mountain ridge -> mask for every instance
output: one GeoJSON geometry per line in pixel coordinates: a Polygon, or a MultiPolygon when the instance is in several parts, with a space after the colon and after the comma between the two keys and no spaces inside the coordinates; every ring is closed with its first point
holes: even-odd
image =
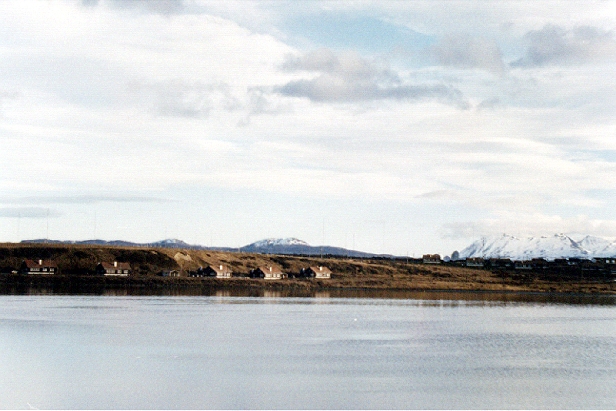
{"type": "Polygon", "coordinates": [[[553,260],[559,258],[602,258],[616,256],[616,242],[604,238],[587,235],[577,242],[569,236],[561,233],[550,236],[528,237],[520,238],[505,234],[500,236],[484,237],[477,240],[459,252],[459,259],[478,257],[483,258],[509,258],[515,260],[529,260],[535,258],[543,258],[547,260],[553,260]]]}
{"type": "Polygon", "coordinates": [[[313,246],[302,240],[292,237],[287,238],[269,238],[257,241],[241,247],[228,247],[206,246],[190,244],[178,239],[167,239],[151,243],[138,243],[121,240],[115,240],[109,241],[98,239],[91,240],[73,241],[39,239],[29,240],[22,240],[21,243],[28,244],[36,243],[57,244],[92,245],[138,247],[173,248],[234,252],[239,252],[267,254],[312,255],[310,256],[323,255],[345,256],[359,258],[384,257],[391,257],[391,256],[346,249],[346,248],[325,245],[321,246],[313,246]]]}

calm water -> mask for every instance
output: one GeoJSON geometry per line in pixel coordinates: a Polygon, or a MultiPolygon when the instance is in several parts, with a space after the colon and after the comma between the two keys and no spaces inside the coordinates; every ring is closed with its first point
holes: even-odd
{"type": "Polygon", "coordinates": [[[173,297],[0,295],[0,407],[17,409],[44,408],[236,409],[241,408],[379,409],[398,408],[616,408],[616,304],[608,298],[591,305],[576,299],[577,304],[542,302],[511,302],[465,299],[294,298],[203,296],[173,297]]]}

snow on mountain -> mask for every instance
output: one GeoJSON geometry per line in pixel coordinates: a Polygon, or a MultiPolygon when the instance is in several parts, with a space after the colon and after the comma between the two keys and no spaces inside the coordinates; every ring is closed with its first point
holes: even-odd
{"type": "Polygon", "coordinates": [[[187,243],[181,240],[177,239],[164,239],[166,240],[162,240],[155,243],[156,245],[165,246],[170,246],[174,247],[179,246],[189,246],[187,243]]]}
{"type": "Polygon", "coordinates": [[[273,254],[306,255],[336,255],[363,258],[367,258],[376,256],[375,254],[324,245],[320,246],[311,246],[304,241],[294,238],[270,238],[261,240],[245,246],[241,247],[241,252],[248,252],[273,254]]]}
{"type": "Polygon", "coordinates": [[[581,240],[577,243],[584,249],[588,250],[590,254],[594,257],[611,257],[616,256],[616,242],[611,241],[600,237],[590,236],[586,236],[581,240]]]}
{"type": "Polygon", "coordinates": [[[597,237],[586,236],[580,242],[576,242],[568,236],[563,234],[557,234],[550,236],[519,238],[504,234],[496,237],[483,237],[462,250],[459,254],[460,259],[473,257],[492,258],[509,258],[515,260],[528,260],[534,258],[543,258],[549,260],[560,258],[586,258],[616,256],[616,243],[597,237]]]}
{"type": "Polygon", "coordinates": [[[261,240],[248,245],[248,247],[261,248],[268,248],[276,246],[309,246],[309,244],[304,241],[300,240],[296,238],[270,238],[261,240]]]}

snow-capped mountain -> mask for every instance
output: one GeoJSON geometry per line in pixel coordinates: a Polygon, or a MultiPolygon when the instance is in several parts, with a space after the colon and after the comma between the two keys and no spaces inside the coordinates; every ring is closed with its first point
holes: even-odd
{"type": "Polygon", "coordinates": [[[543,258],[549,260],[560,258],[587,258],[616,256],[616,243],[599,237],[587,236],[578,242],[564,234],[556,234],[552,236],[547,236],[520,238],[504,234],[502,236],[484,237],[474,242],[459,253],[461,259],[473,257],[492,258],[509,258],[515,260],[529,260],[533,258],[543,258]]]}
{"type": "Polygon", "coordinates": [[[583,248],[587,250],[595,257],[609,257],[616,256],[616,242],[611,241],[603,238],[592,236],[586,236],[581,240],[577,243],[583,248]]]}
{"type": "Polygon", "coordinates": [[[294,238],[270,238],[261,240],[245,246],[241,247],[240,251],[254,253],[277,254],[327,255],[336,255],[354,257],[373,257],[377,255],[338,247],[326,246],[310,246],[307,242],[294,238]]]}
{"type": "Polygon", "coordinates": [[[293,246],[297,245],[306,246],[310,246],[307,242],[300,240],[296,238],[270,238],[261,240],[248,245],[257,248],[265,248],[277,246],[293,246]]]}
{"type": "Polygon", "coordinates": [[[181,240],[177,239],[165,239],[152,244],[154,245],[152,246],[167,248],[183,248],[192,247],[192,246],[185,242],[181,240]]]}

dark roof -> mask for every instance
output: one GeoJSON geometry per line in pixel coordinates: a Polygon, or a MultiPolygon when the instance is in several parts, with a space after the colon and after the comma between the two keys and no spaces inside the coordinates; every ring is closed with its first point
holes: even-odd
{"type": "Polygon", "coordinates": [[[39,263],[40,260],[33,260],[25,259],[24,262],[27,268],[53,267],[57,269],[57,264],[52,260],[42,260],[42,264],[39,263]]]}
{"type": "Polygon", "coordinates": [[[218,274],[230,273],[231,271],[228,267],[228,266],[221,264],[210,264],[212,265],[208,265],[208,266],[210,269],[218,274]]]}
{"type": "Polygon", "coordinates": [[[101,261],[101,266],[105,269],[113,269],[130,270],[131,268],[129,263],[121,262],[117,262],[117,266],[114,265],[114,263],[102,262],[101,261]]]}
{"type": "Polygon", "coordinates": [[[309,269],[310,269],[315,273],[331,274],[332,273],[330,269],[328,267],[322,266],[310,266],[309,269]]]}
{"type": "Polygon", "coordinates": [[[255,271],[258,270],[262,271],[263,273],[267,273],[269,272],[273,274],[282,274],[282,272],[278,267],[272,266],[260,266],[256,268],[255,271]]]}

